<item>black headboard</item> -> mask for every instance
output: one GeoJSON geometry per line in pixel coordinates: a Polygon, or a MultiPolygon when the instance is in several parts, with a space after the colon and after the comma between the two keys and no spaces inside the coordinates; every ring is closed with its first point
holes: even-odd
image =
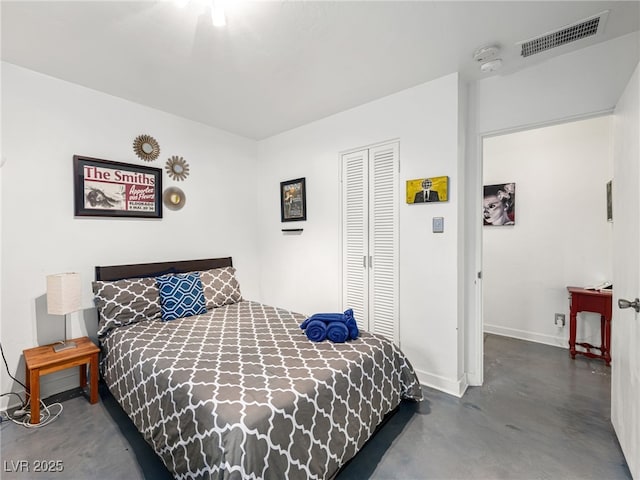
{"type": "Polygon", "coordinates": [[[199,271],[232,266],[232,257],[226,257],[222,258],[218,258],[194,260],[162,262],[109,266],[95,266],[95,278],[99,281],[113,281],[127,278],[150,277],[156,276],[168,273],[182,273],[194,271],[199,271]]]}

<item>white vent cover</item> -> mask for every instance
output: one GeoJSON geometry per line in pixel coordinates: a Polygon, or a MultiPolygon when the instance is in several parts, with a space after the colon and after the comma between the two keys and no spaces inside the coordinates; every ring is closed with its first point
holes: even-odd
{"type": "Polygon", "coordinates": [[[608,10],[570,25],[565,26],[560,29],[529,40],[516,43],[521,46],[521,56],[525,57],[551,49],[580,39],[596,35],[602,33],[609,12],[608,10]]]}

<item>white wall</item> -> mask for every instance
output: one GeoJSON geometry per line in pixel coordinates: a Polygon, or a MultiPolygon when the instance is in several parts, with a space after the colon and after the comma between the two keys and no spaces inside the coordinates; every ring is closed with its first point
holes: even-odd
{"type": "Polygon", "coordinates": [[[309,314],[319,311],[335,311],[341,308],[341,221],[340,152],[392,139],[400,140],[400,183],[399,187],[400,247],[400,344],[424,383],[455,394],[461,393],[458,363],[459,316],[458,307],[458,245],[461,241],[458,222],[461,193],[459,173],[459,85],[457,73],[378,100],[260,142],[258,152],[261,163],[262,201],[260,206],[262,275],[263,294],[266,302],[309,314]],[[306,176],[308,220],[295,225],[280,223],[278,182],[306,176]],[[443,175],[450,176],[450,201],[437,204],[406,205],[405,186],[408,179],[443,175]],[[442,215],[445,219],[445,234],[431,234],[431,218],[442,215]],[[305,228],[300,235],[283,234],[280,229],[293,226],[305,228]]]}
{"type": "MultiPolygon", "coordinates": [[[[82,274],[84,311],[70,316],[70,336],[95,335],[96,317],[90,283],[94,276],[93,266],[102,265],[227,256],[233,256],[243,294],[249,298],[260,298],[258,275],[259,263],[256,238],[257,198],[253,188],[256,164],[256,142],[168,114],[4,63],[2,71],[2,156],[7,158],[2,173],[2,342],[12,375],[24,380],[22,349],[58,340],[63,336],[63,318],[46,314],[45,275],[66,271],[78,271],[82,274]],[[165,210],[162,220],[136,219],[73,218],[73,154],[162,168],[170,155],[182,155],[190,166],[190,176],[183,182],[174,182],[164,173],[164,186],[177,185],[185,191],[187,202],[181,211],[165,210]],[[146,163],[136,157],[132,148],[133,138],[142,133],[151,134],[160,143],[161,155],[155,162],[146,163]]],[[[69,370],[44,377],[42,387],[44,396],[77,386],[76,372],[69,370]]],[[[3,392],[21,390],[3,375],[1,387],[3,392]]]]}
{"type": "Polygon", "coordinates": [[[466,285],[465,296],[467,311],[465,319],[465,334],[467,345],[466,368],[471,385],[482,383],[482,339],[479,320],[482,309],[482,282],[477,281],[477,273],[482,271],[482,225],[480,204],[482,181],[482,139],[489,134],[518,130],[585,117],[599,113],[612,111],[640,58],[640,33],[636,32],[551,59],[545,62],[509,75],[491,77],[469,85],[469,103],[470,107],[467,128],[467,149],[465,169],[465,189],[468,193],[465,205],[466,246],[465,277],[466,285]]]}
{"type": "MultiPolygon", "coordinates": [[[[2,243],[3,234],[2,221],[2,211],[3,205],[2,186],[3,182],[2,180],[3,174],[2,176],[5,155],[2,148],[2,133],[3,119],[4,115],[0,115],[0,344],[2,337],[2,300],[3,296],[2,279],[2,250],[3,252],[2,243]]],[[[5,393],[4,387],[7,376],[5,370],[0,368],[0,388],[1,393],[5,393]]],[[[0,60],[0,89],[2,86],[2,73],[4,65],[0,60]]],[[[3,97],[0,91],[0,113],[2,109],[3,97]]],[[[0,14],[0,21],[1,19],[1,12],[0,14]]]]}
{"type": "MultiPolygon", "coordinates": [[[[611,116],[605,116],[584,120],[484,139],[483,164],[485,185],[516,182],[516,225],[500,227],[483,226],[484,310],[485,331],[568,348],[568,333],[569,305],[566,286],[586,286],[612,280],[612,224],[606,220],[606,182],[612,178],[611,133],[611,116]],[[553,322],[555,312],[566,314],[566,328],[556,327],[553,322]]],[[[578,340],[600,345],[600,315],[580,313],[578,340]]]]}

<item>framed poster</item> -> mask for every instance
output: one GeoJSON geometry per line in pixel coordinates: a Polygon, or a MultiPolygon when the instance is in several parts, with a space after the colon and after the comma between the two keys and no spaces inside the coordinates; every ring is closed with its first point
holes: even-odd
{"type": "Polygon", "coordinates": [[[483,225],[488,226],[504,226],[515,225],[515,183],[511,183],[488,185],[484,186],[483,205],[483,225]]]}
{"type": "Polygon", "coordinates": [[[281,217],[281,222],[296,221],[301,221],[306,220],[306,194],[305,177],[293,180],[285,181],[280,183],[281,217]]]}
{"type": "Polygon", "coordinates": [[[74,204],[76,216],[138,217],[149,218],[162,218],[162,169],[123,163],[75,155],[74,159],[74,204]]]}
{"type": "Polygon", "coordinates": [[[448,176],[442,176],[418,179],[407,180],[406,185],[406,204],[428,203],[448,201],[448,176]]]}

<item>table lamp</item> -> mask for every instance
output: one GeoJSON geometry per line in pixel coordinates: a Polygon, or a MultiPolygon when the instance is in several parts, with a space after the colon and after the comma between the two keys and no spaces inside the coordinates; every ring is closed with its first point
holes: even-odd
{"type": "Polygon", "coordinates": [[[54,347],[55,352],[76,348],[76,343],[67,340],[67,314],[80,310],[81,306],[81,285],[79,273],[61,273],[47,276],[47,310],[50,315],[65,315],[65,333],[64,340],[57,343],[54,347]]]}

